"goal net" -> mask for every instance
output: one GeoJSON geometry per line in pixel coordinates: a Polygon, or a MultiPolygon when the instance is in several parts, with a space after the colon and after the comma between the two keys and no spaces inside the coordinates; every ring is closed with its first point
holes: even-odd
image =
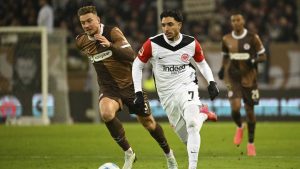
{"type": "Polygon", "coordinates": [[[53,122],[64,122],[71,123],[71,119],[69,109],[68,90],[66,78],[66,53],[67,48],[66,41],[66,32],[60,31],[48,35],[45,27],[0,27],[0,123],[17,124],[23,125],[42,124],[47,125],[53,122]]]}

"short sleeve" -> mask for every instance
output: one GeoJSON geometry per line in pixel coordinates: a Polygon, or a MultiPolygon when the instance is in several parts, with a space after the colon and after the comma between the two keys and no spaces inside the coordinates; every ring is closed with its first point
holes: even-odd
{"type": "Polygon", "coordinates": [[[229,50],[226,44],[225,37],[223,37],[222,42],[222,55],[227,58],[228,56],[229,58],[229,50]]]}
{"type": "Polygon", "coordinates": [[[261,54],[264,53],[265,49],[262,43],[262,42],[257,34],[255,34],[254,39],[254,43],[255,49],[257,53],[257,54],[261,54]]]}

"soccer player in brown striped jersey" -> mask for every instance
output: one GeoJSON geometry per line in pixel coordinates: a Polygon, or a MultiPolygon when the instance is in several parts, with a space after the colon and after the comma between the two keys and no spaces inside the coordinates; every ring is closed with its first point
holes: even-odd
{"type": "Polygon", "coordinates": [[[232,117],[237,126],[236,132],[234,138],[234,144],[238,146],[241,144],[243,133],[243,128],[240,111],[241,105],[241,99],[243,99],[247,117],[248,139],[247,152],[248,156],[255,156],[256,152],[254,144],[254,137],[256,120],[254,110],[254,105],[257,105],[259,100],[259,93],[257,85],[257,64],[266,61],[265,49],[258,35],[250,32],[244,27],[245,23],[244,17],[240,13],[231,14],[231,23],[233,30],[232,32],[224,36],[222,42],[222,47],[223,59],[222,66],[218,74],[220,79],[225,81],[228,91],[228,96],[230,103],[232,117]]]}
{"type": "Polygon", "coordinates": [[[131,73],[132,63],[134,59],[135,53],[120,29],[117,27],[108,26],[101,23],[100,17],[97,16],[96,6],[86,6],[80,8],[78,11],[78,16],[84,32],[76,37],[76,43],[81,52],[89,58],[93,65],[97,74],[99,87],[99,107],[101,119],[104,121],[111,135],[116,142],[125,152],[125,161],[123,169],[131,169],[136,157],[134,152],[128,142],[125,135],[125,131],[120,121],[116,116],[116,113],[123,109],[123,105],[127,106],[130,113],[136,114],[139,122],[148,130],[151,135],[158,143],[163,150],[167,158],[168,166],[170,162],[176,163],[173,153],[170,149],[161,127],[152,116],[146,94],[144,94],[144,107],[139,107],[134,104],[135,94],[131,73]]]}

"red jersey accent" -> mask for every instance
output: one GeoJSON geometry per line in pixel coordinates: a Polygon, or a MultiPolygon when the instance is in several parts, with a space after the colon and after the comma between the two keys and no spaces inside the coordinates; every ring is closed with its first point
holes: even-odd
{"type": "Polygon", "coordinates": [[[138,57],[142,62],[147,63],[147,62],[152,56],[152,48],[150,39],[148,39],[143,45],[141,49],[140,49],[138,53],[138,57]]]}
{"type": "Polygon", "coordinates": [[[193,57],[196,62],[202,62],[204,60],[204,56],[203,51],[200,44],[196,39],[195,42],[195,53],[194,57],[193,57]]]}

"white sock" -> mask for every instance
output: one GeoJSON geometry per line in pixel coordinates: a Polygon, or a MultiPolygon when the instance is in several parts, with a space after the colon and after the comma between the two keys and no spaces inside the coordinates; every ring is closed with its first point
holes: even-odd
{"type": "Polygon", "coordinates": [[[198,154],[199,154],[201,140],[199,132],[191,131],[190,131],[188,135],[187,149],[188,153],[189,163],[189,168],[197,167],[198,158],[198,154]]]}
{"type": "Polygon", "coordinates": [[[168,158],[169,158],[173,156],[173,151],[171,149],[170,152],[164,155],[167,157],[168,158]]]}
{"type": "Polygon", "coordinates": [[[133,154],[133,151],[131,147],[129,149],[124,152],[128,154],[133,154]]]}
{"type": "Polygon", "coordinates": [[[198,156],[200,148],[201,140],[200,134],[200,130],[204,121],[207,119],[207,115],[199,112],[199,106],[197,105],[191,105],[187,107],[186,108],[184,112],[184,117],[186,121],[187,125],[188,140],[187,141],[187,147],[189,162],[189,167],[190,169],[195,168],[197,168],[198,156]]]}

